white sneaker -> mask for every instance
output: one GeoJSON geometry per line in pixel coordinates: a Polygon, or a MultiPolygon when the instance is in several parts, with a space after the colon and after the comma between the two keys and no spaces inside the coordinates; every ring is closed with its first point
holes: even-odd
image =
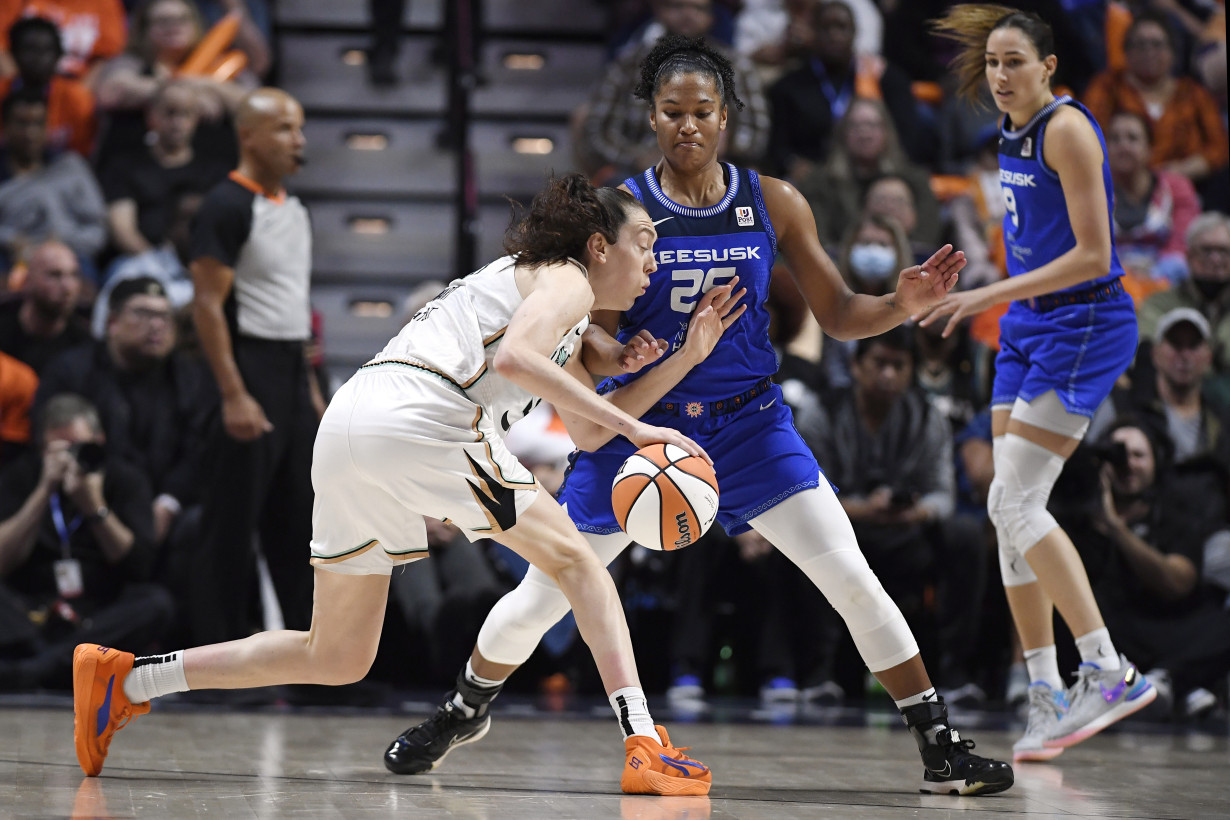
{"type": "Polygon", "coordinates": [[[1064,691],[1055,690],[1045,682],[1038,681],[1030,684],[1027,691],[1028,703],[1028,718],[1025,733],[1013,746],[1013,762],[1050,760],[1062,753],[1063,748],[1048,748],[1045,744],[1047,739],[1056,732],[1057,727],[1068,708],[1064,691]]]}
{"type": "Polygon", "coordinates": [[[1068,710],[1044,744],[1050,748],[1063,748],[1077,744],[1117,721],[1145,707],[1157,697],[1157,691],[1137,668],[1121,655],[1119,669],[1101,669],[1096,663],[1080,663],[1077,681],[1067,694],[1068,710]]]}

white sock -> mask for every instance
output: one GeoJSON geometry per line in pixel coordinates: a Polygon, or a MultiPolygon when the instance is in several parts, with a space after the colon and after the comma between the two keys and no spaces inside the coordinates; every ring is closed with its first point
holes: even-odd
{"type": "Polygon", "coordinates": [[[643,735],[661,743],[661,739],[655,728],[647,707],[646,696],[640,687],[624,687],[610,694],[609,701],[617,716],[624,739],[634,735],[643,735]]]}
{"type": "Polygon", "coordinates": [[[1042,682],[1048,684],[1054,691],[1063,691],[1066,687],[1064,681],[1058,669],[1056,646],[1052,644],[1047,646],[1024,651],[1024,657],[1027,670],[1031,682],[1042,682]]]}
{"type": "Polygon", "coordinates": [[[492,700],[502,687],[504,681],[484,678],[475,674],[470,661],[467,660],[466,666],[461,678],[458,683],[458,689],[451,702],[464,714],[467,719],[472,719],[492,700]],[[468,704],[465,699],[465,694],[470,694],[474,702],[468,704]]]}
{"type": "Polygon", "coordinates": [[[920,704],[929,701],[936,701],[937,697],[936,691],[933,687],[912,696],[896,701],[894,701],[899,710],[903,710],[908,707],[920,704]]]}
{"type": "Polygon", "coordinates": [[[183,652],[177,651],[166,655],[141,656],[135,659],[132,669],[123,682],[123,693],[133,704],[146,702],[156,697],[189,690],[184,671],[183,652]]]}
{"type": "Polygon", "coordinates": [[[476,675],[471,664],[471,660],[467,660],[465,671],[465,679],[477,688],[485,689],[502,686],[505,680],[488,679],[476,675]]]}
{"type": "Polygon", "coordinates": [[[1107,629],[1103,627],[1076,638],[1075,642],[1082,662],[1094,663],[1104,670],[1111,670],[1120,668],[1120,660],[1107,629]]]}

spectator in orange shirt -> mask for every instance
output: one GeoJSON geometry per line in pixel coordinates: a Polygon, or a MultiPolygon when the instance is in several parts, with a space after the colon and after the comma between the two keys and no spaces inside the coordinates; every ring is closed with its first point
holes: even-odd
{"type": "Polygon", "coordinates": [[[1114,112],[1126,110],[1146,117],[1153,128],[1154,140],[1151,165],[1182,174],[1197,183],[1224,168],[1230,160],[1230,148],[1217,104],[1209,92],[1191,77],[1174,75],[1175,51],[1173,36],[1165,17],[1146,12],[1135,19],[1125,35],[1126,69],[1103,72],[1094,78],[1085,92],[1084,102],[1105,130],[1114,112]]]}
{"type": "Polygon", "coordinates": [[[56,75],[56,65],[64,54],[56,24],[44,18],[28,17],[17,21],[8,34],[14,60],[17,66],[17,76],[0,80],[0,99],[7,97],[10,91],[25,88],[40,90],[47,103],[47,135],[49,147],[57,153],[66,149],[75,151],[86,158],[92,154],[97,125],[94,98],[82,82],[69,77],[56,75]]]}
{"type": "Polygon", "coordinates": [[[38,377],[30,366],[4,352],[0,352],[0,466],[9,464],[16,455],[25,450],[30,440],[30,412],[38,384],[38,377]]]}
{"type": "Polygon", "coordinates": [[[3,74],[12,74],[13,66],[7,53],[10,49],[8,32],[20,17],[44,17],[57,25],[64,51],[58,69],[61,74],[84,80],[89,87],[95,70],[105,60],[117,55],[124,49],[127,38],[126,13],[121,0],[0,0],[0,52],[4,52],[8,68],[3,74]]]}

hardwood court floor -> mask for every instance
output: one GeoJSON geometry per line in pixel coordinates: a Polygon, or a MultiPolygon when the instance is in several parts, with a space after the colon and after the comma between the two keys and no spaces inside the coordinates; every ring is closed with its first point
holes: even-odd
{"type": "MultiPolygon", "coordinates": [[[[1064,753],[1055,763],[1016,766],[1017,785],[1001,795],[979,798],[919,795],[915,788],[921,771],[913,741],[889,714],[860,720],[862,725],[774,725],[764,722],[671,724],[675,740],[711,766],[716,774],[710,798],[629,797],[618,793],[623,748],[610,712],[599,706],[562,716],[545,716],[526,708],[500,711],[486,739],[456,751],[435,773],[408,778],[387,774],[379,757],[388,740],[430,709],[426,702],[410,704],[408,715],[159,708],[117,734],[101,778],[83,778],[73,755],[71,706],[0,708],[0,817],[29,818],[346,818],[357,817],[462,818],[466,820],[537,820],[541,818],[653,820],[840,818],[1094,818],[1191,820],[1230,817],[1230,750],[1225,725],[1197,732],[1158,732],[1146,726],[1108,732],[1064,753]]],[[[971,716],[960,721],[983,753],[1006,756],[1018,730],[1003,718],[971,716]]]]}

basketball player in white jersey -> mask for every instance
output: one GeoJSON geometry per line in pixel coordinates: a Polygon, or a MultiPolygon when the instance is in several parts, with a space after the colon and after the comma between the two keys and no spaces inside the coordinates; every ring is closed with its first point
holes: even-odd
{"type": "MultiPolygon", "coordinates": [[[[649,285],[656,232],[646,212],[632,196],[614,189],[594,189],[580,174],[551,180],[505,239],[508,255],[453,283],[418,312],[394,339],[339,390],[324,415],[314,447],[312,476],[315,493],[311,561],[317,570],[311,631],[271,631],[230,642],[141,658],[106,647],[80,644],[74,658],[75,741],[78,759],[87,776],[100,774],[114,732],[150,709],[151,698],[187,689],[236,688],[302,683],[343,685],[364,678],[377,652],[392,567],[427,555],[424,515],[450,520],[472,539],[495,537],[555,580],[573,605],[579,630],[589,646],[625,737],[624,792],[659,794],[707,794],[712,777],[707,767],[683,754],[651,720],[639,681],[626,623],[612,579],[561,508],[506,448],[501,434],[543,399],[594,427],[577,431],[582,439],[601,426],[642,446],[663,441],[708,458],[693,441],[675,430],[645,425],[593,391],[592,381],[577,379],[580,347],[591,309],[625,310],[649,285]]],[[[697,341],[683,362],[707,355],[727,325],[740,315],[728,285],[692,318],[697,341]]],[[[656,359],[662,349],[644,341],[626,348],[626,359],[656,359]]]]}

